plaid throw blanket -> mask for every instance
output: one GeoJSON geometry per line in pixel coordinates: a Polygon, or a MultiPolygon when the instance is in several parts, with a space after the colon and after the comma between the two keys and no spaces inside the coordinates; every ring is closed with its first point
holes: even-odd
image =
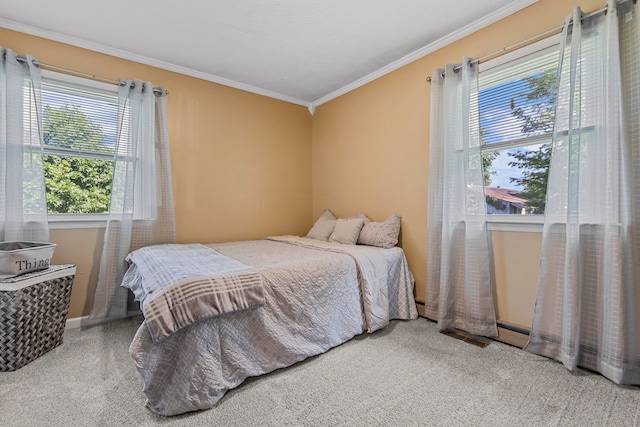
{"type": "Polygon", "coordinates": [[[132,252],[126,258],[130,265],[123,279],[122,286],[131,289],[139,302],[153,340],[157,342],[198,320],[209,317],[259,307],[264,304],[262,276],[251,267],[225,256],[206,246],[199,244],[167,244],[145,247],[132,252]]]}

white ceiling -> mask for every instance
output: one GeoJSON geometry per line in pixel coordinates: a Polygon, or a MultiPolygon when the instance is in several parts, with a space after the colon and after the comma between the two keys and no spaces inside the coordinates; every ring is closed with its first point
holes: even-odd
{"type": "Polygon", "coordinates": [[[19,0],[0,0],[0,26],[95,50],[299,104],[313,107],[378,77],[529,5],[538,0],[235,0],[19,0]]]}

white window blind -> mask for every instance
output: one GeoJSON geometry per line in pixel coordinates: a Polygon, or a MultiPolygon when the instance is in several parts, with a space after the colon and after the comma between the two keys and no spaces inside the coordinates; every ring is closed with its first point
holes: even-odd
{"type": "Polygon", "coordinates": [[[117,114],[117,86],[104,84],[52,73],[44,73],[42,85],[42,99],[44,122],[44,141],[47,148],[58,148],[67,149],[88,154],[99,154],[112,153],[116,136],[117,114]]]}
{"type": "Polygon", "coordinates": [[[42,103],[45,180],[48,210],[50,214],[108,214],[113,171],[114,148],[116,140],[118,104],[117,95],[117,86],[51,72],[43,72],[41,96],[42,103]]]}
{"type": "Polygon", "coordinates": [[[482,70],[479,75],[479,101],[481,116],[481,124],[483,131],[485,144],[494,144],[552,132],[552,128],[548,126],[543,126],[538,129],[527,132],[525,121],[514,114],[518,108],[533,121],[545,120],[552,125],[552,117],[540,116],[546,112],[540,109],[555,103],[555,99],[549,96],[547,89],[555,94],[555,88],[544,88],[532,86],[532,82],[537,82],[541,84],[557,80],[558,56],[558,46],[552,46],[487,70],[482,70]],[[547,76],[547,81],[543,80],[547,76]]]}

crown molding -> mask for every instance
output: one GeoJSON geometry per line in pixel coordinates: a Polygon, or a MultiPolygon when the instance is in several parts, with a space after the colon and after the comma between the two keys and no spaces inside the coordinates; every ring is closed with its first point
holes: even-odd
{"type": "Polygon", "coordinates": [[[120,58],[166,70],[212,82],[233,88],[284,101],[290,103],[308,107],[310,102],[291,97],[267,90],[232,80],[194,70],[189,68],[118,49],[66,35],[37,28],[2,18],[0,18],[0,27],[59,42],[120,58]]]}
{"type": "Polygon", "coordinates": [[[443,37],[381,68],[380,69],[312,102],[312,104],[316,107],[347,93],[402,67],[477,31],[540,1],[538,0],[518,0],[486,16],[443,37]]]}
{"type": "Polygon", "coordinates": [[[540,0],[517,0],[502,8],[411,53],[339,89],[312,102],[302,100],[232,80],[194,70],[189,68],[118,49],[66,35],[37,28],[6,19],[0,17],[0,27],[67,44],[162,69],[193,77],[241,90],[275,99],[290,103],[307,107],[312,115],[315,111],[316,107],[338,97],[402,67],[462,38],[498,21],[535,3],[540,0]]]}

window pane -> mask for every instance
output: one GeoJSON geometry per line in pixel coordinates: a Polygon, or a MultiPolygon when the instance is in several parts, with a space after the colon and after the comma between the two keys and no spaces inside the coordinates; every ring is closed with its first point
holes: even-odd
{"type": "Polygon", "coordinates": [[[485,193],[487,200],[487,214],[543,214],[545,201],[550,155],[550,144],[546,143],[494,151],[488,151],[484,153],[485,165],[485,193]]]}
{"type": "Polygon", "coordinates": [[[482,129],[483,143],[490,144],[546,134],[552,132],[557,92],[557,74],[558,58],[557,47],[552,47],[519,60],[514,63],[508,63],[496,70],[491,69],[480,74],[479,81],[480,88],[479,97],[480,124],[482,129]]]}
{"type": "Polygon", "coordinates": [[[527,215],[544,213],[550,154],[550,141],[554,126],[557,89],[558,47],[556,45],[538,50],[484,71],[479,75],[479,111],[483,148],[483,163],[485,175],[485,192],[488,214],[510,214],[527,215]]]}
{"type": "Polygon", "coordinates": [[[549,70],[532,74],[525,79],[508,82],[496,87],[488,89],[480,94],[480,115],[483,143],[488,144],[499,143],[528,137],[548,134],[553,130],[555,107],[556,70],[549,70]]]}
{"type": "Polygon", "coordinates": [[[85,91],[78,90],[74,93],[70,93],[72,88],[51,84],[43,84],[42,94],[44,143],[48,146],[103,153],[113,153],[116,136],[117,110],[117,101],[108,97],[101,97],[97,94],[90,94],[85,91]]]}
{"type": "Polygon", "coordinates": [[[54,155],[45,155],[44,160],[45,184],[47,192],[47,204],[49,213],[109,213],[110,194],[113,172],[113,161],[94,158],[88,158],[54,155]]]}
{"type": "Polygon", "coordinates": [[[113,155],[116,138],[118,105],[115,84],[110,92],[102,86],[94,86],[94,82],[55,75],[43,80],[42,86],[43,138],[45,155],[44,164],[48,213],[108,213],[113,169],[113,155]]]}

